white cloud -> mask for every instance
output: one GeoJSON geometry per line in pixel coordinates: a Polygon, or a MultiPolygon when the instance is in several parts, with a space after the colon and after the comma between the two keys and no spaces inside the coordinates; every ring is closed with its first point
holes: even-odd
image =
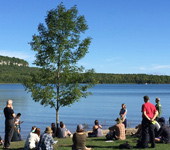
{"type": "Polygon", "coordinates": [[[166,69],[170,69],[170,65],[150,65],[152,66],[144,67],[139,67],[138,69],[143,71],[156,70],[166,69]]]}
{"type": "Polygon", "coordinates": [[[170,69],[170,65],[156,65],[151,68],[155,70],[156,69],[170,69]]]}
{"type": "Polygon", "coordinates": [[[147,67],[140,67],[139,70],[143,70],[143,71],[148,69],[145,68],[147,67]]]}

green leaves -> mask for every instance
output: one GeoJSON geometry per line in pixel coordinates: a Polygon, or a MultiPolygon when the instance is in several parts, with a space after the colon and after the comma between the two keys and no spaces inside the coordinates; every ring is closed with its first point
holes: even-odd
{"type": "Polygon", "coordinates": [[[82,97],[86,97],[91,93],[86,91],[94,84],[93,80],[90,84],[83,85],[79,85],[85,80],[85,76],[87,79],[94,71],[92,70],[87,73],[83,74],[85,71],[84,67],[77,66],[77,62],[85,56],[88,51],[89,46],[91,42],[90,36],[80,41],[80,37],[88,28],[87,23],[84,16],[78,14],[78,10],[76,6],[73,7],[67,10],[62,3],[56,8],[49,11],[45,19],[46,25],[40,23],[38,27],[38,35],[33,35],[33,39],[30,43],[32,50],[36,51],[36,59],[34,63],[41,68],[38,75],[33,75],[25,84],[27,90],[32,92],[32,96],[34,100],[40,103],[45,106],[49,105],[55,108],[58,113],[59,107],[69,106],[80,99],[82,97]]]}

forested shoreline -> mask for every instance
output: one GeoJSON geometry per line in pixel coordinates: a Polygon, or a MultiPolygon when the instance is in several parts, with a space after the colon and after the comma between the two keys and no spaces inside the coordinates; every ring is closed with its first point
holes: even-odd
{"type": "MultiPolygon", "coordinates": [[[[146,84],[144,83],[151,84],[170,84],[170,76],[162,75],[156,75],[138,74],[118,74],[100,73],[94,73],[93,78],[100,84],[146,84]]],[[[31,73],[32,74],[38,74],[39,68],[35,67],[16,66],[12,65],[6,66],[8,65],[1,65],[0,68],[0,83],[23,83],[24,79],[29,77],[31,73]]],[[[92,80],[90,78],[86,78],[86,80],[82,82],[84,83],[88,83],[92,80]]],[[[82,73],[81,75],[83,75],[82,73]]]]}

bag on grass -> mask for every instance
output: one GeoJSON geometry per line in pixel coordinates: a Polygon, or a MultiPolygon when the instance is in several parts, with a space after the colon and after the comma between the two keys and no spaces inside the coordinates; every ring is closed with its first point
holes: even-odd
{"type": "Polygon", "coordinates": [[[137,145],[135,145],[139,148],[142,148],[142,141],[140,139],[137,141],[137,145]]]}
{"type": "Polygon", "coordinates": [[[132,149],[134,147],[130,145],[127,143],[123,143],[125,144],[120,144],[119,147],[119,149],[132,149]]]}

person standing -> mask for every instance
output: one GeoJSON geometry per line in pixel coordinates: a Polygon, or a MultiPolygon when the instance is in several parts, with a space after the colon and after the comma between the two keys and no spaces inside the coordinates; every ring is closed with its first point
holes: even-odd
{"type": "Polygon", "coordinates": [[[127,111],[126,106],[123,102],[122,107],[119,114],[123,124],[124,124],[126,129],[127,126],[127,121],[126,117],[127,111]]]}
{"type": "Polygon", "coordinates": [[[14,121],[15,115],[12,104],[13,102],[12,100],[8,100],[7,102],[7,106],[4,108],[5,122],[5,137],[4,148],[9,148],[11,140],[13,135],[14,129],[14,121]]]}
{"type": "Polygon", "coordinates": [[[157,110],[156,109],[154,104],[153,106],[153,104],[149,102],[149,96],[143,96],[145,104],[142,105],[142,119],[143,117],[142,122],[142,148],[148,148],[148,133],[149,133],[151,145],[151,148],[154,148],[155,146],[155,139],[154,124],[152,123],[155,119],[158,114],[157,110]]]}
{"type": "Polygon", "coordinates": [[[155,101],[156,103],[155,107],[156,107],[157,112],[158,110],[158,116],[156,118],[157,122],[161,116],[161,112],[162,108],[160,102],[160,98],[158,97],[156,97],[155,101]]]}

